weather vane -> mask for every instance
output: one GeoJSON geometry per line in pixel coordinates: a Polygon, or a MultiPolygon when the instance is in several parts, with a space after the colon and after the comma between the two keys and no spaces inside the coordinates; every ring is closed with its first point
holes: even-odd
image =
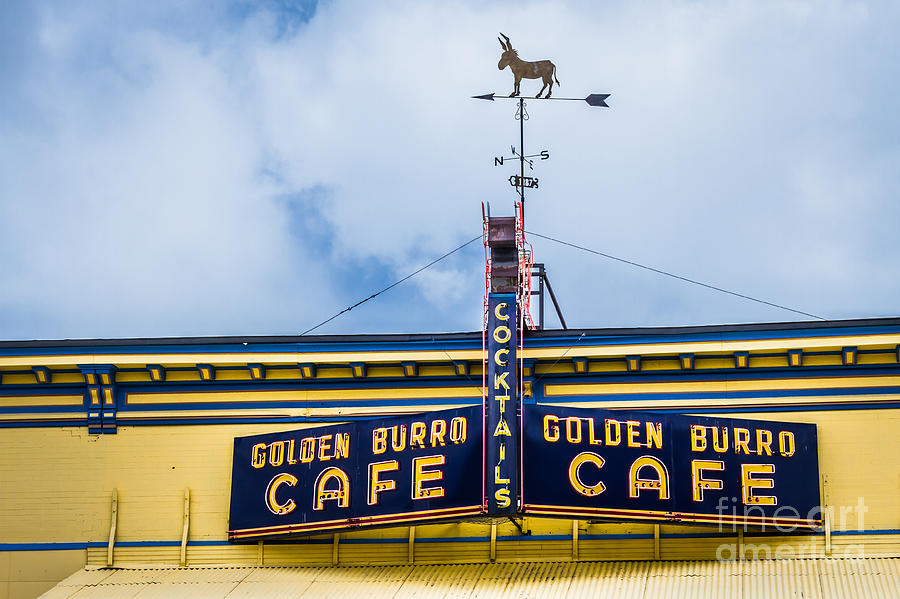
{"type": "Polygon", "coordinates": [[[524,123],[529,117],[524,99],[520,94],[520,84],[522,79],[542,79],[543,86],[534,99],[548,100],[583,101],[593,107],[609,107],[606,101],[610,94],[591,94],[584,98],[551,98],[554,83],[561,85],[556,75],[556,65],[549,60],[529,61],[522,60],[506,35],[501,32],[499,40],[503,51],[497,67],[500,71],[509,66],[514,78],[514,88],[509,96],[495,95],[494,93],[472,96],[476,99],[490,100],[518,98],[518,105],[515,117],[520,123],[520,144],[518,149],[511,145],[512,157],[494,157],[494,166],[502,166],[505,160],[519,159],[520,173],[509,177],[510,185],[515,188],[520,196],[522,216],[524,221],[525,189],[538,189],[539,183],[538,177],[525,177],[525,164],[527,163],[530,170],[534,169],[534,159],[548,160],[550,156],[548,150],[542,150],[536,154],[526,155],[524,139],[524,123]],[[546,88],[546,95],[541,97],[546,88]]]}

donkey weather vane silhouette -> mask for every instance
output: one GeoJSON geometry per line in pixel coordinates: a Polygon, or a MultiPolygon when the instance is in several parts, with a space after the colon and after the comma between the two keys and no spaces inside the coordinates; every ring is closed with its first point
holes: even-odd
{"type": "Polygon", "coordinates": [[[561,85],[556,76],[556,65],[549,60],[526,61],[519,58],[517,50],[513,48],[510,39],[501,32],[499,39],[503,51],[497,69],[502,70],[509,66],[514,78],[514,89],[508,97],[492,93],[474,96],[471,98],[494,101],[496,99],[518,99],[518,104],[515,118],[520,122],[520,144],[518,150],[512,145],[512,157],[495,157],[494,162],[495,166],[502,166],[507,159],[518,159],[520,166],[519,175],[509,176],[510,185],[516,188],[520,197],[522,218],[524,224],[525,192],[526,188],[535,189],[540,185],[537,177],[525,177],[525,163],[529,163],[529,168],[533,171],[533,158],[539,157],[543,160],[549,159],[549,152],[543,149],[539,154],[525,155],[524,123],[529,117],[524,99],[520,94],[520,84],[522,79],[542,79],[544,85],[534,99],[560,101],[583,101],[593,107],[609,107],[606,101],[610,94],[591,94],[583,98],[551,97],[554,79],[557,85],[561,85]],[[547,94],[541,97],[546,88],[547,94]]]}
{"type": "Polygon", "coordinates": [[[501,32],[502,39],[498,38],[504,51],[498,64],[498,69],[503,71],[508,65],[514,77],[514,89],[510,97],[520,96],[520,83],[523,78],[530,79],[542,78],[544,84],[540,91],[535,97],[540,99],[543,92],[549,85],[549,89],[545,98],[551,98],[554,78],[557,85],[561,85],[556,76],[556,67],[550,60],[530,61],[525,61],[519,58],[517,50],[513,48],[509,38],[501,32]]]}

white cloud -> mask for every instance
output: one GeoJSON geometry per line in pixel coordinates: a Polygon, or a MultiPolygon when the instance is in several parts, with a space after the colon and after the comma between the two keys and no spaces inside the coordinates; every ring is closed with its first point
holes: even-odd
{"type": "MultiPolygon", "coordinates": [[[[897,104],[896,10],[889,5],[700,3],[647,5],[404,3],[335,2],[323,5],[309,22],[283,31],[276,16],[261,9],[240,22],[193,4],[115,14],[90,6],[47,5],[38,11],[38,45],[23,49],[31,68],[14,81],[19,110],[0,120],[3,219],[0,223],[0,337],[201,334],[298,332],[414,269],[480,232],[480,201],[511,213],[510,169],[491,165],[518,138],[512,103],[468,100],[475,93],[510,91],[513,76],[496,70],[498,29],[510,36],[524,59],[552,58],[558,67],[557,97],[612,92],[610,111],[577,104],[529,102],[528,149],[550,148],[552,159],[535,165],[542,184],[528,199],[528,228],[831,318],[894,313],[899,285],[886,276],[900,261],[891,225],[898,220],[898,119],[885,105],[897,104]],[[292,205],[283,198],[323,189],[325,200],[292,205]],[[307,211],[310,229],[298,228],[293,210],[307,211]]],[[[536,259],[545,262],[571,325],[594,326],[793,319],[793,315],[669,281],[535,239],[536,259]]],[[[342,332],[475,329],[479,326],[481,250],[467,252],[316,332],[342,332]]],[[[533,94],[540,86],[526,80],[522,91],[533,94]]]]}

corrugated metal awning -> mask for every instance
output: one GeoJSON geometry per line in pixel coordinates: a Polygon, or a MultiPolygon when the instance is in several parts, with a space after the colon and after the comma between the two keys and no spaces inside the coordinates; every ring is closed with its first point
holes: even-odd
{"type": "Polygon", "coordinates": [[[807,559],[733,562],[695,561],[512,563],[488,564],[328,567],[98,569],[78,571],[42,596],[51,599],[131,598],[136,599],[183,597],[208,599],[265,598],[403,599],[550,598],[630,599],[734,597],[746,599],[760,597],[827,599],[900,598],[900,558],[866,559],[807,559]]]}

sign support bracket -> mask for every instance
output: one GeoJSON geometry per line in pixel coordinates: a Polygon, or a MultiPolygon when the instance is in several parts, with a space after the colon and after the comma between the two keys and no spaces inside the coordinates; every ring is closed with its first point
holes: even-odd
{"type": "Polygon", "coordinates": [[[184,494],[183,523],[183,530],[180,548],[180,567],[186,567],[186,549],[189,531],[190,515],[190,489],[185,487],[184,494]]]}
{"type": "Polygon", "coordinates": [[[579,519],[572,519],[572,560],[577,561],[579,560],[579,519]]]}
{"type": "Polygon", "coordinates": [[[118,503],[118,499],[117,488],[112,490],[110,528],[107,552],[107,566],[112,566],[114,559],[114,549],[117,525],[118,503]]]}
{"type": "Polygon", "coordinates": [[[512,517],[509,517],[509,520],[522,535],[527,536],[531,534],[531,531],[526,531],[523,527],[517,520],[512,517]]]}
{"type": "Polygon", "coordinates": [[[653,532],[654,540],[654,560],[660,560],[660,524],[654,524],[654,534],[653,532]]]}
{"type": "Polygon", "coordinates": [[[490,562],[492,563],[496,561],[496,550],[497,530],[497,526],[496,522],[491,524],[490,545],[490,562]]]}

